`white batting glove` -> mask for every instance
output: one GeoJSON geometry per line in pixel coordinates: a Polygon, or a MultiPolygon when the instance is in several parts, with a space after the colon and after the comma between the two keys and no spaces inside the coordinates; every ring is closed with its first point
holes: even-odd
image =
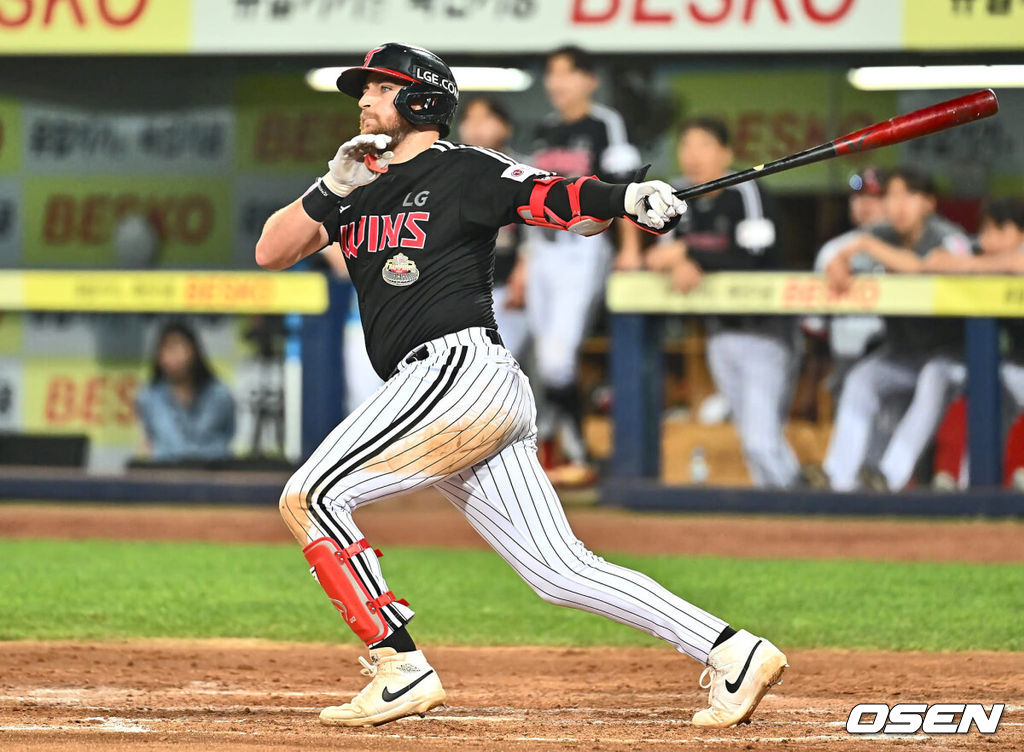
{"type": "Polygon", "coordinates": [[[626,213],[635,216],[640,224],[659,231],[672,219],[685,213],[687,207],[685,202],[675,196],[672,186],[662,181],[655,180],[638,183],[631,183],[627,186],[624,203],[626,213]]]}
{"type": "Polygon", "coordinates": [[[385,169],[395,154],[387,149],[392,137],[382,134],[363,134],[355,137],[341,145],[333,159],[328,162],[330,170],[322,178],[325,185],[330,191],[340,197],[346,196],[357,187],[370,183],[380,174],[369,169],[364,162],[364,156],[371,155],[376,158],[378,168],[385,169]]]}

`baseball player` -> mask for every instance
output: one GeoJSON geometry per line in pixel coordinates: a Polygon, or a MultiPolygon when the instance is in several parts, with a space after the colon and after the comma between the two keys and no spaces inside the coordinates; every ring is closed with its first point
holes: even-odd
{"type": "MultiPolygon", "coordinates": [[[[609,233],[588,237],[545,229],[528,232],[531,251],[527,282],[527,313],[535,354],[535,371],[543,396],[538,435],[543,444],[556,438],[568,464],[553,471],[559,481],[568,485],[584,484],[595,479],[581,431],[583,405],[576,381],[579,351],[602,296],[614,247],[609,233]]],[[[594,58],[579,47],[566,46],[548,55],[543,83],[554,110],[538,125],[531,162],[540,169],[566,175],[594,175],[611,182],[628,182],[640,166],[640,153],[628,142],[625,124],[618,112],[593,100],[599,84],[594,58]]],[[[626,253],[639,253],[640,234],[632,225],[622,222],[617,229],[626,253]]]]}
{"type": "MultiPolygon", "coordinates": [[[[505,346],[518,361],[522,359],[529,336],[528,323],[524,309],[527,261],[523,225],[511,223],[499,229],[495,245],[495,258],[493,284],[494,316],[505,346]]],[[[463,143],[505,152],[513,129],[513,122],[507,110],[494,98],[478,96],[464,105],[459,124],[459,134],[463,143]]]]}
{"type": "Polygon", "coordinates": [[[299,542],[316,578],[349,627],[369,646],[369,660],[359,657],[370,683],[348,703],[322,710],[323,723],[353,726],[374,725],[425,712],[446,700],[441,681],[406,628],[414,612],[386,586],[376,552],[355,525],[352,514],[359,506],[421,488],[434,486],[467,516],[467,520],[545,601],[597,613],[657,636],[707,666],[701,684],[710,689],[710,706],[693,716],[696,725],[727,727],[746,720],[786,666],[786,657],[768,641],[740,630],[680,598],[646,576],[597,558],[572,534],[554,490],[537,462],[535,412],[530,386],[494,326],[490,281],[497,230],[512,221],[589,236],[603,230],[616,218],[627,217],[655,233],[671,227],[686,207],[659,181],[611,184],[587,177],[569,180],[483,148],[462,146],[444,140],[459,94],[449,67],[430,51],[390,42],[370,50],[360,67],[348,69],[338,79],[339,90],[359,101],[361,134],[340,146],[326,173],[301,197],[270,217],[256,246],[256,261],[265,268],[280,269],[335,243],[343,251],[358,295],[368,352],[385,384],[330,434],[288,482],[279,501],[282,517],[299,542]]]}
{"type": "MultiPolygon", "coordinates": [[[[787,317],[720,316],[706,318],[708,364],[716,385],[730,405],[749,471],[757,487],[788,487],[797,482],[800,466],[783,432],[796,362],[793,345],[794,327],[787,317]]],[[[676,288],[687,292],[699,285],[705,271],[767,270],[781,268],[772,205],[755,182],[747,182],[696,199],[671,236],[667,236],[646,256],[649,268],[671,273],[676,288]]],[[[709,181],[727,175],[733,158],[728,130],[723,122],[709,117],[684,122],[679,129],[678,161],[686,178],[679,185],[709,181]]]]}
{"type": "MultiPolygon", "coordinates": [[[[829,262],[847,245],[869,226],[885,221],[884,190],[886,173],[877,168],[868,167],[850,178],[849,217],[854,228],[826,242],[819,251],[813,269],[823,274],[829,262]]],[[[841,384],[842,378],[849,369],[884,334],[884,321],[878,316],[833,316],[828,322],[828,334],[834,368],[838,373],[837,382],[841,384]]],[[[870,271],[876,268],[871,258],[860,257],[854,260],[856,271],[870,271]]]]}
{"type": "MultiPolygon", "coordinates": [[[[923,365],[932,358],[942,355],[962,357],[963,324],[957,319],[887,317],[884,343],[851,369],[846,379],[837,407],[835,422],[823,468],[834,491],[850,491],[856,489],[871,439],[874,422],[885,400],[898,394],[912,395],[923,365]]],[[[839,251],[825,267],[830,287],[838,291],[847,290],[852,278],[854,258],[864,254],[877,266],[889,272],[905,273],[924,272],[929,264],[938,264],[953,256],[970,255],[970,242],[960,227],[936,214],[936,189],[930,176],[914,168],[904,167],[894,171],[887,177],[885,200],[887,221],[860,234],[839,251]]]]}
{"type": "MultiPolygon", "coordinates": [[[[919,460],[938,427],[949,405],[962,391],[966,383],[966,366],[962,353],[949,352],[938,355],[927,361],[919,374],[910,406],[899,422],[880,461],[878,469],[884,477],[889,490],[900,491],[907,485],[919,460]]],[[[983,210],[977,243],[980,253],[976,255],[937,254],[925,260],[925,271],[937,273],[965,273],[1018,274],[1024,272],[1024,202],[1016,199],[1005,199],[992,202],[983,210]]],[[[1004,327],[1009,335],[1011,348],[1000,368],[1000,375],[1004,386],[1013,399],[1017,411],[1024,407],[1024,369],[1020,364],[1020,326],[1019,320],[1009,320],[1004,327]]]]}

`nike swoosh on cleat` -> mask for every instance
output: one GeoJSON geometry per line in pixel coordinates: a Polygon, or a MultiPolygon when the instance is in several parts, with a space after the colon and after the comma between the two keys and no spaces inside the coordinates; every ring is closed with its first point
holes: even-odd
{"type": "Polygon", "coordinates": [[[727,690],[731,693],[735,693],[740,687],[752,661],[753,656],[757,649],[764,640],[759,639],[750,652],[740,673],[735,682],[726,681],[725,685],[727,690]]]}
{"type": "Polygon", "coordinates": [[[397,699],[406,693],[430,675],[434,673],[433,669],[393,694],[386,686],[382,692],[382,699],[386,702],[391,702],[397,699]]]}

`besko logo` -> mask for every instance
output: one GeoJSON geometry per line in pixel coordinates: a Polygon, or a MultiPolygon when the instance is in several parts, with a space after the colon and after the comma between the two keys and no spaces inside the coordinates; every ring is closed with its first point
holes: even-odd
{"type": "Polygon", "coordinates": [[[916,734],[919,730],[926,734],[968,734],[973,724],[981,734],[995,734],[1006,705],[1001,703],[993,704],[988,712],[982,704],[948,703],[939,704],[905,703],[892,705],[864,703],[859,704],[852,709],[846,724],[846,730],[852,734],[916,734]]]}

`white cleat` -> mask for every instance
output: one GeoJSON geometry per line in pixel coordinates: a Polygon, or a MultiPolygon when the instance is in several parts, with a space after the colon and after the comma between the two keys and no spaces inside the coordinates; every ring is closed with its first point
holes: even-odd
{"type": "Polygon", "coordinates": [[[700,687],[709,689],[709,708],[698,711],[691,721],[696,726],[725,728],[748,722],[755,709],[770,687],[780,682],[783,672],[788,666],[786,656],[771,643],[744,630],[741,630],[710,652],[707,666],[700,678],[700,687]]]}
{"type": "Polygon", "coordinates": [[[375,726],[414,714],[421,715],[446,701],[446,694],[435,671],[427,662],[421,651],[398,653],[389,647],[370,650],[370,661],[360,656],[359,661],[363,666],[362,675],[370,677],[370,683],[347,704],[323,708],[319,717],[321,722],[328,725],[359,726],[375,726]]]}

